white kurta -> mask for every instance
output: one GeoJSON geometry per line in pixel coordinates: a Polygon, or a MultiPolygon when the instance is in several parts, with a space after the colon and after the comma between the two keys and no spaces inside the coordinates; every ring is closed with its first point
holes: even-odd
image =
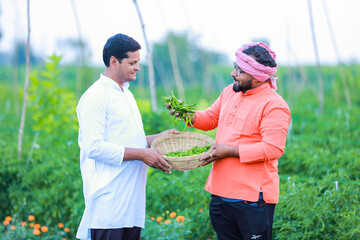
{"type": "Polygon", "coordinates": [[[123,161],[125,147],[134,148],[148,148],[140,113],[133,95],[128,89],[129,83],[124,84],[122,91],[115,81],[101,74],[99,79],[84,93],[80,99],[76,110],[79,123],[80,166],[83,182],[83,190],[85,201],[85,210],[76,237],[82,239],[90,239],[90,228],[101,228],[144,227],[145,221],[145,191],[147,167],[141,160],[123,161]]]}

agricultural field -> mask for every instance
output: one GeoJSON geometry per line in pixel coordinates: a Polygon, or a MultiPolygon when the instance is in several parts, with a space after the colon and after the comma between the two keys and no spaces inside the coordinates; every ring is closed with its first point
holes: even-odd
{"type": "MultiPolygon", "coordinates": [[[[59,65],[60,58],[52,56],[45,67],[32,69],[25,128],[21,158],[18,158],[18,136],[23,95],[24,72],[16,72],[8,66],[0,68],[0,218],[0,239],[74,239],[84,208],[79,161],[79,148],[77,144],[77,123],[75,108],[80,95],[98,76],[102,69],[59,65]]],[[[324,93],[323,110],[320,106],[316,66],[279,68],[279,92],[289,104],[292,114],[292,119],[285,152],[279,161],[280,187],[280,201],[276,207],[274,221],[274,239],[337,239],[360,239],[360,130],[359,126],[360,112],[360,65],[355,65],[323,67],[324,93]]],[[[203,189],[211,166],[205,167],[183,172],[173,171],[171,176],[154,169],[148,168],[146,226],[142,233],[142,239],[194,239],[198,240],[217,239],[207,214],[210,195],[203,189]]],[[[146,134],[153,134],[174,127],[183,132],[183,123],[175,124],[162,103],[162,96],[170,96],[172,91],[177,95],[176,87],[170,83],[157,82],[158,111],[152,112],[149,89],[145,79],[147,70],[144,66],[144,73],[139,74],[139,81],[131,85],[131,90],[137,100],[142,116],[146,134]]],[[[185,98],[188,103],[196,103],[195,109],[206,109],[219,95],[223,87],[231,83],[231,67],[217,65],[210,70],[219,74],[205,82],[192,80],[185,82],[185,98]]],[[[203,134],[215,137],[215,130],[203,134]]],[[[185,131],[201,131],[186,127],[185,131]]]]}

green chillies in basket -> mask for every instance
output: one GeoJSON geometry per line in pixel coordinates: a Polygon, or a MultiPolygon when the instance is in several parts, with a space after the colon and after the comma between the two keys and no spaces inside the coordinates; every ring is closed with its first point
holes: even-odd
{"type": "Polygon", "coordinates": [[[171,157],[184,157],[198,154],[209,151],[211,145],[207,145],[202,147],[196,146],[186,151],[182,152],[170,152],[164,155],[171,157]]]}

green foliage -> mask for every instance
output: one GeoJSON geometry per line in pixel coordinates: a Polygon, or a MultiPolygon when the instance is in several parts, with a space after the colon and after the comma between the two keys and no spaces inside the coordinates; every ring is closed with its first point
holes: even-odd
{"type": "Polygon", "coordinates": [[[300,181],[296,179],[289,179],[281,185],[281,190],[280,203],[276,206],[274,226],[274,233],[275,239],[287,239],[291,240],[310,239],[360,239],[360,199],[359,195],[360,189],[360,182],[351,183],[344,173],[339,174],[332,174],[328,175],[321,180],[311,179],[307,181],[300,181]]]}
{"type": "MultiPolygon", "coordinates": [[[[192,221],[183,216],[173,217],[168,212],[162,213],[160,217],[154,218],[156,217],[148,217],[146,220],[146,228],[142,231],[142,235],[141,239],[159,239],[163,240],[182,239],[186,236],[192,233],[191,232],[188,226],[190,223],[192,221]]],[[[172,212],[172,214],[176,213],[176,212],[172,212]]],[[[177,211],[177,215],[180,213],[177,211]]]]}
{"type": "MultiPolygon", "coordinates": [[[[210,166],[200,168],[184,172],[178,171],[174,171],[170,174],[165,174],[158,170],[149,169],[148,173],[147,192],[147,219],[149,220],[150,216],[160,216],[164,217],[164,213],[175,211],[181,212],[189,222],[183,222],[189,232],[184,232],[180,239],[201,239],[214,238],[215,234],[211,226],[208,214],[208,206],[210,199],[210,194],[203,190],[210,168],[210,166]]],[[[149,222],[150,226],[149,232],[154,231],[152,234],[156,234],[157,229],[161,227],[157,225],[153,226],[155,222],[149,222]]],[[[145,239],[154,239],[145,234],[145,231],[143,235],[145,239]]]]}
{"type": "MultiPolygon", "coordinates": [[[[76,143],[77,131],[75,110],[76,102],[73,93],[66,89],[62,89],[57,86],[60,72],[58,65],[60,57],[51,56],[46,64],[46,68],[39,73],[35,70],[31,74],[32,83],[29,89],[29,104],[28,115],[32,117],[26,124],[24,139],[22,160],[18,160],[16,154],[17,146],[18,120],[21,116],[15,115],[17,109],[2,101],[13,97],[8,94],[8,87],[4,88],[6,93],[0,104],[5,104],[4,111],[1,115],[2,125],[7,127],[0,131],[0,149],[3,156],[0,160],[0,184],[1,188],[0,197],[2,201],[0,213],[0,217],[16,215],[20,218],[32,214],[37,215],[40,221],[48,225],[55,225],[59,222],[66,222],[73,232],[67,235],[74,234],[81,217],[84,206],[81,190],[82,186],[78,160],[79,149],[76,143]]],[[[15,232],[9,231],[6,236],[11,237],[15,232]]]]}
{"type": "Polygon", "coordinates": [[[32,129],[35,131],[41,131],[46,134],[51,134],[56,137],[63,137],[63,133],[55,130],[65,127],[76,131],[78,127],[75,113],[76,101],[74,93],[66,89],[58,88],[60,71],[58,65],[61,58],[55,55],[51,55],[45,65],[45,70],[43,70],[39,73],[35,69],[30,76],[31,84],[29,88],[29,108],[33,122],[32,129]],[[60,135],[55,135],[56,133],[60,133],[60,135]]]}
{"type": "MultiPolygon", "coordinates": [[[[54,240],[60,240],[65,239],[70,236],[67,232],[57,226],[44,226],[48,229],[42,231],[41,229],[34,233],[34,228],[30,226],[31,222],[29,221],[17,221],[17,219],[12,219],[8,225],[4,226],[5,225],[0,225],[0,240],[26,240],[33,239],[54,240]]],[[[34,224],[34,222],[31,223],[34,224]]]]}
{"type": "Polygon", "coordinates": [[[360,130],[358,126],[358,120],[360,117],[360,108],[355,108],[348,110],[328,106],[324,115],[314,114],[314,108],[306,105],[298,108],[294,107],[292,111],[292,130],[288,137],[288,143],[286,149],[286,153],[279,162],[281,171],[288,174],[305,175],[320,178],[325,175],[336,172],[340,169],[346,172],[349,178],[353,180],[359,180],[360,150],[360,130]]]}
{"type": "MultiPolygon", "coordinates": [[[[360,66],[348,66],[345,70],[351,93],[353,108],[347,108],[338,67],[330,67],[322,69],[326,77],[325,100],[325,111],[323,115],[319,114],[318,100],[312,85],[304,83],[301,69],[283,68],[279,70],[279,91],[289,104],[292,114],[292,123],[287,142],[285,153],[279,161],[280,185],[281,192],[280,201],[276,208],[274,223],[274,239],[360,239],[359,190],[359,145],[360,133],[358,125],[360,98],[357,92],[360,87],[360,66]]],[[[0,201],[0,220],[11,215],[18,231],[14,231],[0,223],[0,238],[7,239],[38,239],[30,233],[21,232],[19,222],[31,214],[37,217],[36,221],[49,227],[49,233],[55,240],[59,236],[63,236],[63,232],[56,228],[58,222],[62,222],[72,230],[66,237],[73,239],[84,209],[81,178],[79,166],[79,149],[76,143],[77,139],[75,107],[76,69],[59,67],[59,58],[52,55],[43,70],[32,71],[28,115],[32,119],[27,119],[23,147],[23,159],[17,160],[17,138],[20,115],[18,98],[11,81],[11,69],[0,69],[0,90],[0,201]]],[[[203,190],[211,165],[185,172],[174,171],[169,175],[153,168],[148,168],[146,227],[142,232],[142,239],[217,239],[212,228],[208,213],[210,194],[203,190]],[[169,216],[170,211],[185,217],[183,222],[169,216]],[[155,220],[159,216],[164,217],[160,223],[155,220]],[[165,224],[165,220],[172,221],[165,224]]],[[[132,89],[141,112],[146,135],[155,134],[170,128],[182,129],[183,125],[175,127],[172,117],[164,107],[157,113],[152,112],[148,89],[142,88],[140,84],[133,84],[132,89]]],[[[215,81],[208,92],[202,88],[198,77],[193,77],[195,88],[186,88],[186,102],[197,102],[196,109],[206,109],[218,96],[224,82],[215,81]]],[[[210,72],[215,71],[222,76],[229,75],[232,66],[212,65],[210,72]]],[[[316,85],[316,69],[312,67],[305,67],[305,75],[315,79],[311,84],[316,85]]],[[[173,90],[164,86],[157,89],[158,99],[169,94],[173,90]]],[[[214,138],[216,130],[204,133],[214,138]]],[[[200,131],[187,127],[187,131],[200,131]]]]}

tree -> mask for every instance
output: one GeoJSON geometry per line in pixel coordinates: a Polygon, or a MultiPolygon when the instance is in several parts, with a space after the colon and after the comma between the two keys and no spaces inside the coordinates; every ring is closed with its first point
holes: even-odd
{"type": "MultiPolygon", "coordinates": [[[[14,66],[21,66],[26,64],[26,51],[27,43],[26,43],[22,41],[16,41],[14,46],[14,50],[11,59],[11,61],[14,66]]],[[[31,51],[29,56],[31,64],[34,65],[43,63],[42,59],[33,53],[33,51],[31,51]]]]}
{"type": "MultiPolygon", "coordinates": [[[[2,38],[2,30],[0,25],[0,42],[2,38]]],[[[1,4],[0,6],[0,16],[1,14],[1,4]]]]}
{"type": "Polygon", "coordinates": [[[195,37],[193,37],[188,33],[176,33],[170,32],[165,36],[164,40],[154,44],[153,51],[153,55],[155,70],[155,79],[161,83],[158,83],[169,88],[173,88],[175,83],[175,75],[170,54],[168,41],[172,42],[176,50],[176,57],[177,63],[184,85],[199,86],[203,85],[204,79],[211,78],[210,80],[216,79],[212,72],[212,68],[218,64],[222,64],[227,61],[225,55],[200,48],[196,44],[195,37]]]}

